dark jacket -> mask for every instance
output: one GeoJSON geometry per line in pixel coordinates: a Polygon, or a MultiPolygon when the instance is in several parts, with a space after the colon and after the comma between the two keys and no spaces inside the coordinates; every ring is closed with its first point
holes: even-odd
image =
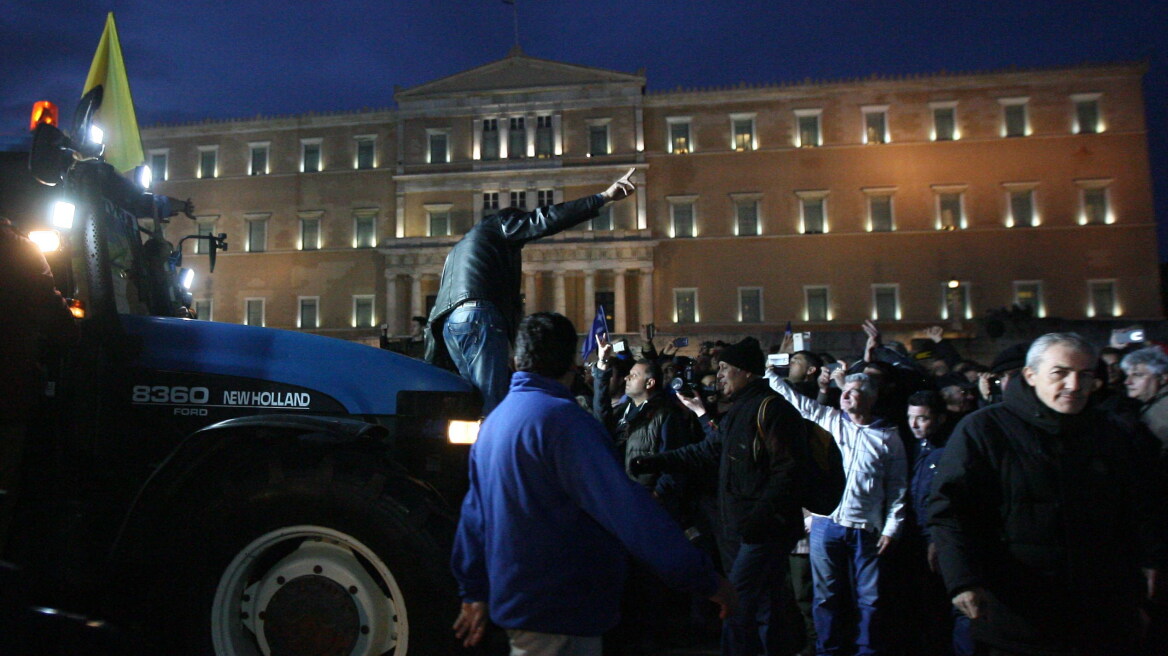
{"type": "Polygon", "coordinates": [[[506,208],[474,225],[453,248],[446,258],[436,299],[425,334],[426,341],[425,358],[429,363],[446,364],[446,348],[442,338],[442,326],[447,315],[463,301],[480,300],[491,302],[505,319],[507,335],[512,342],[519,323],[524,313],[521,293],[522,277],[522,249],[528,242],[557,233],[597,216],[604,202],[599,194],[577,200],[540,208],[527,212],[514,208],[506,208]]]}
{"type": "Polygon", "coordinates": [[[800,506],[805,481],[792,452],[793,445],[806,443],[805,422],[792,405],[769,389],[766,379],[760,378],[749,384],[731,399],[732,405],[716,426],[709,422],[705,425],[706,437],[702,442],[654,456],[666,471],[681,471],[694,476],[713,475],[716,467],[718,479],[718,501],[722,529],[729,540],[752,544],[771,542],[785,543],[784,549],[789,550],[803,533],[802,512],[800,506]],[[759,408],[766,398],[771,399],[767,404],[761,434],[758,428],[759,408]]]}
{"type": "Polygon", "coordinates": [[[1063,415],[1042,404],[1031,385],[1020,379],[1007,386],[1004,402],[972,413],[959,423],[948,442],[933,483],[928,524],[939,555],[943,577],[951,596],[974,587],[984,588],[986,619],[973,622],[974,638],[1007,651],[1029,654],[1068,653],[1073,645],[1085,649],[1084,653],[1126,653],[1126,642],[1135,632],[1135,608],[1143,587],[1139,567],[1161,562],[1163,544],[1156,518],[1156,501],[1147,490],[1150,478],[1136,456],[1133,435],[1110,417],[1089,409],[1077,415],[1063,415]]]}

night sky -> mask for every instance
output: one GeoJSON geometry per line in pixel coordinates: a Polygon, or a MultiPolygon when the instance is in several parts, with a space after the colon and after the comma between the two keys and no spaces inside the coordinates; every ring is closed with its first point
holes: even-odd
{"type": "MultiPolygon", "coordinates": [[[[351,0],[347,1],[169,0],[0,0],[0,150],[26,150],[28,113],[34,100],[49,99],[61,105],[63,122],[68,127],[108,12],[114,10],[140,125],[392,107],[394,86],[411,87],[505,57],[514,42],[512,7],[501,0],[351,0]]],[[[1162,259],[1168,259],[1168,10],[1162,0],[1017,0],[1011,3],[992,0],[820,0],[816,2],[707,0],[517,0],[520,45],[527,55],[632,73],[644,68],[650,90],[922,73],[976,71],[1146,60],[1145,96],[1162,259]]]]}

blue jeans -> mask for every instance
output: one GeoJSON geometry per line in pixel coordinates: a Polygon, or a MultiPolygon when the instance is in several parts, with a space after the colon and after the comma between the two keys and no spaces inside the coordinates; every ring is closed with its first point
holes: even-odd
{"type": "Polygon", "coordinates": [[[846,528],[826,518],[814,517],[810,537],[810,556],[813,576],[814,600],[813,616],[817,635],[817,654],[823,656],[851,653],[849,646],[854,644],[857,656],[865,656],[885,653],[886,647],[882,630],[882,606],[879,594],[879,557],[877,553],[879,534],[859,529],[846,528]],[[851,638],[855,627],[854,642],[851,638]]]}
{"type": "Polygon", "coordinates": [[[781,649],[782,627],[781,588],[784,583],[787,566],[787,555],[777,543],[739,545],[728,573],[729,582],[733,585],[738,597],[738,612],[724,621],[721,639],[721,652],[723,656],[756,656],[761,653],[770,656],[788,656],[781,649]]]}
{"type": "Polygon", "coordinates": [[[505,329],[505,322],[500,312],[490,303],[478,300],[475,305],[462,305],[455,308],[446,318],[443,328],[443,336],[449,354],[460,374],[480,391],[483,399],[483,415],[485,416],[499,404],[508,391],[511,377],[510,361],[510,345],[505,329]]]}

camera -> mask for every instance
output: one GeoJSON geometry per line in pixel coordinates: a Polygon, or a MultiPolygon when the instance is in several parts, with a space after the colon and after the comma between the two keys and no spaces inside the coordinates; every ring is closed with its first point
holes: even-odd
{"type": "Polygon", "coordinates": [[[690,397],[694,396],[699,388],[701,387],[700,382],[697,378],[697,372],[695,364],[693,360],[689,358],[684,358],[679,375],[670,381],[670,387],[676,392],[685,396],[690,397]]]}
{"type": "Polygon", "coordinates": [[[790,364],[790,354],[786,353],[775,353],[767,356],[767,365],[770,367],[788,367],[790,364]]]}

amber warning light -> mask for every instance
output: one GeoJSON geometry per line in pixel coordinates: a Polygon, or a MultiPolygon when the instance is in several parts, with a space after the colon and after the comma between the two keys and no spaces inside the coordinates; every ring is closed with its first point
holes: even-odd
{"type": "Polygon", "coordinates": [[[51,125],[55,127],[59,126],[59,115],[58,108],[51,101],[39,101],[34,104],[31,115],[30,124],[30,131],[34,131],[38,125],[43,124],[51,125]]]}

